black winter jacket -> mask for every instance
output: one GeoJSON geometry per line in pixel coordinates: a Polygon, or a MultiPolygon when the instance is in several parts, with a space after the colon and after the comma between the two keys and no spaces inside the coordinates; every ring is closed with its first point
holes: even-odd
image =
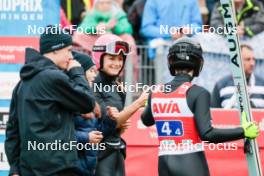
{"type": "MultiPolygon", "coordinates": [[[[10,174],[16,173],[23,176],[28,176],[32,175],[39,176],[43,176],[50,175],[55,176],[57,172],[67,169],[74,169],[74,163],[77,158],[77,152],[75,146],[71,149],[68,148],[71,141],[75,141],[74,130],[74,112],[78,112],[87,113],[92,111],[95,105],[95,99],[92,94],[84,75],[82,68],[77,67],[73,68],[66,74],[62,71],[49,59],[39,54],[36,51],[32,53],[33,58],[27,58],[27,63],[22,68],[20,72],[21,80],[14,89],[11,102],[9,119],[7,123],[6,134],[5,149],[10,167],[10,174]],[[51,147],[51,144],[58,147],[54,151],[51,147]],[[59,148],[66,142],[65,148],[59,148]],[[40,148],[34,149],[35,145],[40,148]]],[[[30,53],[26,55],[30,57],[30,53]]]]}

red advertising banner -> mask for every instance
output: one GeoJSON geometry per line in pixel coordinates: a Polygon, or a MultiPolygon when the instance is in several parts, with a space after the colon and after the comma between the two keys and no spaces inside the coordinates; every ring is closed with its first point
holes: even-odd
{"type": "MultiPolygon", "coordinates": [[[[126,170],[127,176],[141,175],[142,176],[158,176],[158,143],[156,130],[155,126],[147,128],[143,125],[140,119],[140,115],[143,110],[139,110],[131,119],[132,119],[131,127],[125,132],[123,136],[127,143],[127,147],[126,170]]],[[[243,151],[243,140],[226,143],[228,147],[229,146],[235,144],[238,148],[235,150],[220,150],[214,147],[217,145],[210,145],[209,143],[205,146],[206,154],[207,159],[211,175],[214,176],[227,176],[231,175],[238,176],[248,176],[248,171],[247,166],[246,157],[243,151]]],[[[213,109],[211,112],[213,121],[213,125],[218,128],[230,128],[238,126],[240,121],[238,111],[234,110],[213,109]]],[[[253,116],[255,120],[259,124],[261,132],[260,136],[258,138],[258,144],[260,148],[260,153],[262,166],[264,171],[264,111],[258,110],[253,110],[253,116]]]]}
{"type": "Polygon", "coordinates": [[[0,37],[0,63],[16,63],[23,64],[25,60],[25,48],[28,47],[38,49],[39,45],[39,38],[37,37],[0,37]]]}

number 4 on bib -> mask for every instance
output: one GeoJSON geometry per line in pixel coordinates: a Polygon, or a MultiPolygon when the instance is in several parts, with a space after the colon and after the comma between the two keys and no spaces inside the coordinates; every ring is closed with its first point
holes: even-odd
{"type": "Polygon", "coordinates": [[[157,129],[159,136],[163,137],[170,136],[183,136],[183,126],[181,121],[156,121],[156,122],[157,129]]]}

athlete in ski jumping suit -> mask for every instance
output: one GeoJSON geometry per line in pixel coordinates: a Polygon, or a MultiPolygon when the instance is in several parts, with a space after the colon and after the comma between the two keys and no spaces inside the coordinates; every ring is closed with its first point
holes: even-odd
{"type": "Polygon", "coordinates": [[[99,73],[94,82],[94,90],[96,101],[100,104],[101,108],[106,110],[102,110],[102,121],[106,120],[109,116],[116,120],[116,128],[108,130],[103,132],[104,137],[102,141],[106,145],[106,150],[99,151],[98,160],[98,164],[96,170],[96,176],[125,176],[125,165],[124,161],[126,153],[126,145],[125,141],[121,138],[121,134],[127,121],[140,107],[144,106],[146,101],[148,97],[148,93],[143,92],[140,97],[131,104],[124,108],[125,100],[125,91],[122,85],[117,80],[124,67],[126,58],[130,51],[129,45],[116,35],[111,34],[107,34],[97,39],[93,48],[93,54],[92,52],[93,59],[97,60],[97,65],[99,68],[99,73]],[[108,117],[104,112],[110,112],[108,117]],[[104,88],[108,88],[112,88],[109,90],[104,88]],[[99,88],[102,87],[102,90],[99,88]]]}
{"type": "Polygon", "coordinates": [[[207,162],[205,156],[202,145],[204,141],[215,143],[230,141],[245,138],[255,138],[259,135],[259,130],[256,124],[252,122],[244,122],[241,127],[229,129],[224,129],[214,128],[211,123],[210,106],[210,93],[204,88],[191,83],[192,79],[199,74],[202,69],[203,61],[202,50],[200,44],[190,38],[185,37],[178,40],[170,47],[168,57],[168,65],[171,75],[175,76],[173,80],[163,86],[170,86],[171,91],[164,91],[158,90],[151,93],[148,99],[148,103],[141,117],[143,122],[147,127],[156,124],[160,144],[159,149],[159,176],[210,176],[207,162]]]}

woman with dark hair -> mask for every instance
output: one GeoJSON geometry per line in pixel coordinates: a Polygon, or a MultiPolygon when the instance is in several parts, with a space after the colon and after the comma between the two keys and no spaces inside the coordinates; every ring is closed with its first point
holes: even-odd
{"type": "Polygon", "coordinates": [[[106,120],[107,116],[106,111],[111,112],[110,115],[112,117],[116,120],[116,128],[111,130],[106,131],[102,132],[104,137],[102,141],[106,144],[106,150],[99,152],[97,169],[96,170],[96,176],[125,176],[125,170],[124,161],[126,153],[126,144],[124,140],[119,136],[126,125],[126,121],[141,107],[144,106],[147,99],[148,93],[144,92],[141,95],[141,96],[130,105],[124,108],[125,100],[125,91],[121,84],[117,82],[117,80],[124,67],[127,56],[130,52],[130,47],[128,43],[123,41],[120,37],[112,34],[107,34],[97,39],[93,47],[93,51],[92,55],[99,69],[99,73],[94,82],[94,89],[96,100],[100,105],[102,109],[106,109],[102,113],[102,120],[106,120]],[[110,87],[110,89],[106,89],[100,90],[100,87],[105,88],[110,87]]]}

